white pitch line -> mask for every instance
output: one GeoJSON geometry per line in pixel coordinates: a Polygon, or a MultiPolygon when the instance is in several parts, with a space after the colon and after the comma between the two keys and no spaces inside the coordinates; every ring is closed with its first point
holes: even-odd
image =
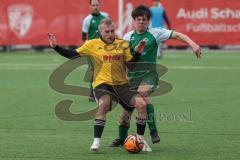
{"type": "MultiPolygon", "coordinates": [[[[35,64],[37,63],[1,63],[0,66],[0,70],[54,70],[62,64],[56,64],[56,63],[51,64],[47,63],[45,64],[41,63],[35,64]]],[[[166,67],[169,69],[173,69],[190,70],[205,70],[203,69],[210,70],[240,70],[240,65],[239,67],[237,66],[173,66],[169,65],[168,67],[166,64],[165,68],[166,67]]],[[[83,70],[87,68],[87,66],[85,65],[77,69],[83,70]]]]}
{"type": "Polygon", "coordinates": [[[201,70],[199,69],[204,70],[240,70],[240,67],[236,67],[224,66],[165,66],[169,69],[175,69],[190,70],[201,70]]]}

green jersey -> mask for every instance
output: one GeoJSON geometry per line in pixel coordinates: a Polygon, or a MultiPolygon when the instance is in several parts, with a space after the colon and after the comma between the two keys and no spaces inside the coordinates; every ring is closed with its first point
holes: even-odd
{"type": "MultiPolygon", "coordinates": [[[[141,40],[145,39],[146,43],[146,46],[140,57],[138,62],[146,62],[153,65],[150,66],[153,66],[150,73],[157,75],[156,68],[156,63],[158,46],[160,43],[170,38],[173,32],[172,30],[168,30],[163,28],[149,28],[147,31],[141,34],[137,34],[135,31],[131,31],[126,34],[125,34],[123,39],[129,42],[131,50],[133,50],[136,46],[141,40]]],[[[132,72],[128,74],[129,78],[138,78],[138,77],[146,74],[146,72],[139,72],[130,71],[132,72]]],[[[140,65],[141,65],[141,63],[137,64],[140,65]]]]}
{"type": "Polygon", "coordinates": [[[86,17],[83,22],[82,28],[82,32],[88,34],[88,40],[92,39],[99,38],[100,35],[99,34],[98,27],[101,21],[107,17],[108,17],[107,13],[101,12],[100,11],[100,15],[96,16],[91,14],[86,17]]]}

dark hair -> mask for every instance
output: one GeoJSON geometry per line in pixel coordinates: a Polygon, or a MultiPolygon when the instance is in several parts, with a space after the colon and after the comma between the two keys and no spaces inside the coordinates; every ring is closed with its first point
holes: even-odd
{"type": "MultiPolygon", "coordinates": [[[[89,4],[91,5],[92,4],[92,0],[89,0],[89,4]]],[[[100,0],[97,1],[100,3],[100,0]]]]}
{"type": "Polygon", "coordinates": [[[148,20],[150,19],[152,15],[151,16],[151,12],[149,8],[150,7],[148,7],[144,5],[140,5],[138,6],[133,10],[131,15],[133,19],[134,19],[139,16],[146,16],[148,20]]]}

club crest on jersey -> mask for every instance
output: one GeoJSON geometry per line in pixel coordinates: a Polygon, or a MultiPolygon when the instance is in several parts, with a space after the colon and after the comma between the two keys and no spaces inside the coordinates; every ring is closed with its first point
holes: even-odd
{"type": "Polygon", "coordinates": [[[15,5],[10,5],[7,10],[8,14],[9,25],[11,30],[20,38],[24,37],[26,35],[30,28],[32,23],[33,11],[33,10],[32,6],[25,4],[13,4],[15,5]]]}
{"type": "Polygon", "coordinates": [[[148,40],[147,38],[146,38],[143,39],[147,44],[148,40]]]}

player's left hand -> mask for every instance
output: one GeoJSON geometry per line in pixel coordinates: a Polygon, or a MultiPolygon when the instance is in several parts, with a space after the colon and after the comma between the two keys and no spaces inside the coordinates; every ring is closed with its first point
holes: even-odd
{"type": "Polygon", "coordinates": [[[49,43],[50,47],[55,48],[57,45],[56,39],[54,35],[51,33],[46,34],[48,35],[49,43]]]}
{"type": "Polygon", "coordinates": [[[142,53],[146,45],[146,40],[144,39],[142,40],[141,40],[135,48],[135,51],[138,53],[142,53]]]}
{"type": "Polygon", "coordinates": [[[201,58],[201,54],[202,54],[200,46],[196,44],[195,43],[192,47],[192,51],[194,52],[197,57],[197,58],[201,58]]]}

